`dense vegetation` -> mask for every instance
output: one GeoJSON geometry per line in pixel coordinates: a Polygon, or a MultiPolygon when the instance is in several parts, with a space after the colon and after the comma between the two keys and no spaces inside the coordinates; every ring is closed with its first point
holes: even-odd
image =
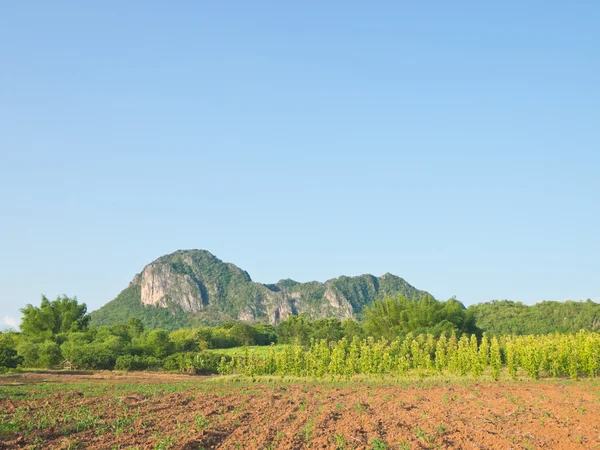
{"type": "Polygon", "coordinates": [[[16,349],[18,340],[18,334],[14,332],[6,332],[4,333],[0,332],[0,371],[18,367],[23,362],[23,358],[19,356],[16,349]]]}
{"type": "Polygon", "coordinates": [[[387,298],[375,303],[366,309],[366,318],[364,326],[366,335],[376,337],[384,337],[391,341],[398,337],[402,337],[411,332],[417,334],[429,333],[437,337],[443,334],[449,334],[453,332],[468,333],[478,332],[475,322],[471,313],[465,309],[464,305],[453,298],[445,302],[438,301],[428,294],[416,299],[409,299],[405,297],[387,298]]]}
{"type": "Polygon", "coordinates": [[[529,306],[522,303],[505,300],[501,301],[495,301],[473,305],[468,309],[473,315],[478,327],[493,335],[504,335],[513,334],[518,335],[559,333],[573,333],[581,330],[600,331],[600,304],[588,300],[584,302],[566,301],[567,302],[546,301],[529,306]]]}
{"type": "Polygon", "coordinates": [[[3,336],[6,359],[14,358],[4,367],[14,367],[19,364],[25,367],[52,368],[64,362],[81,369],[135,369],[156,368],[215,371],[221,356],[207,350],[244,346],[295,343],[308,347],[312,341],[324,339],[331,342],[347,339],[362,338],[367,335],[377,337],[403,336],[409,333],[432,333],[436,336],[448,332],[477,332],[463,305],[456,301],[440,302],[429,296],[411,300],[404,297],[391,298],[366,308],[367,318],[363,324],[353,320],[321,319],[313,320],[305,316],[293,317],[275,327],[263,324],[249,324],[228,322],[216,327],[201,327],[185,328],[170,332],[160,329],[148,329],[138,318],[130,318],[119,325],[90,327],[85,305],[79,304],[76,298],[60,297],[53,301],[43,298],[40,307],[29,305],[23,309],[21,332],[3,336]]]}
{"type": "Polygon", "coordinates": [[[80,304],[76,298],[60,297],[53,301],[43,297],[40,306],[29,305],[22,309],[21,331],[0,333],[0,369],[74,367],[81,369],[107,369],[130,370],[160,369],[205,373],[221,372],[299,374],[327,374],[372,373],[394,373],[412,369],[437,369],[463,373],[473,373],[490,368],[492,375],[504,365],[512,375],[520,367],[533,377],[541,373],[555,376],[596,374],[600,352],[597,330],[599,305],[592,302],[546,302],[533,306],[504,301],[477,305],[467,309],[454,298],[444,302],[426,295],[412,299],[402,296],[384,298],[364,308],[364,320],[312,319],[304,315],[294,316],[276,326],[228,322],[212,327],[188,323],[174,331],[148,328],[131,309],[131,317],[117,325],[92,327],[85,304],[80,304]],[[281,344],[265,351],[236,352],[237,356],[218,350],[249,346],[268,346],[281,344]],[[312,366],[318,358],[319,370],[312,366]]]}
{"type": "Polygon", "coordinates": [[[300,345],[288,346],[276,353],[273,348],[266,355],[250,351],[229,361],[223,358],[219,366],[219,372],[223,374],[240,373],[248,376],[265,375],[282,375],[321,377],[327,375],[348,377],[359,374],[389,374],[406,375],[410,370],[480,376],[487,372],[494,380],[498,379],[504,365],[510,377],[517,378],[520,370],[525,372],[531,379],[537,379],[541,376],[563,377],[568,376],[575,379],[581,376],[596,377],[600,369],[600,333],[582,332],[575,334],[558,334],[542,336],[509,336],[501,338],[494,337],[490,340],[485,333],[480,340],[476,335],[463,334],[460,338],[453,332],[448,339],[444,333],[438,339],[430,334],[415,335],[408,333],[403,339],[399,337],[390,342],[384,338],[377,340],[371,337],[361,341],[357,336],[350,342],[344,337],[336,343],[325,340],[313,341],[308,349],[300,345]]]}
{"type": "Polygon", "coordinates": [[[22,310],[23,316],[20,333],[0,333],[0,366],[6,368],[13,368],[19,365],[31,368],[50,368],[59,366],[66,362],[69,366],[84,369],[155,369],[186,370],[200,372],[214,372],[221,355],[205,352],[211,348],[227,348],[246,345],[266,345],[276,342],[275,329],[268,325],[252,326],[240,323],[228,323],[219,327],[184,329],[170,333],[164,330],[146,330],[139,319],[131,318],[124,324],[95,328],[89,327],[89,318],[84,304],[79,304],[76,298],[60,297],[52,302],[44,297],[39,308],[29,305],[22,310]]]}

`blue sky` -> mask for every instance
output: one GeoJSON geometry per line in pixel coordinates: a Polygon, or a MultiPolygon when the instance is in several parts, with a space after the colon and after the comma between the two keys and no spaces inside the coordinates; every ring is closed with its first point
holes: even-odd
{"type": "Polygon", "coordinates": [[[441,299],[455,295],[466,304],[505,298],[531,303],[546,299],[600,299],[600,207],[600,86],[600,6],[594,2],[513,2],[479,3],[327,2],[180,2],[175,5],[162,2],[57,2],[4,3],[0,17],[0,286],[0,323],[18,322],[18,309],[29,303],[38,304],[40,296],[75,295],[93,310],[115,297],[144,265],[161,255],[182,248],[204,248],[248,271],[255,281],[272,282],[289,277],[302,281],[346,275],[392,272],[441,299]]]}

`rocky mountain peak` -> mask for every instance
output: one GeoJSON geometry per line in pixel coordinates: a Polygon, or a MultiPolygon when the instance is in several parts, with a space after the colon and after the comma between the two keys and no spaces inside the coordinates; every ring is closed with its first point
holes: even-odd
{"type": "Polygon", "coordinates": [[[91,314],[93,319],[98,325],[109,324],[116,318],[129,314],[156,316],[156,311],[163,309],[172,314],[204,321],[238,320],[252,322],[260,321],[275,324],[293,315],[304,314],[314,318],[334,317],[342,319],[359,316],[367,305],[384,296],[403,294],[411,297],[423,295],[427,292],[417,290],[401,278],[387,273],[379,278],[369,274],[352,277],[341,276],[322,283],[317,281],[302,283],[287,278],[270,285],[253,282],[249,274],[232,263],[225,263],[207,250],[179,250],[170,254],[162,256],[144,267],[133,279],[129,286],[114,300],[91,314]]]}

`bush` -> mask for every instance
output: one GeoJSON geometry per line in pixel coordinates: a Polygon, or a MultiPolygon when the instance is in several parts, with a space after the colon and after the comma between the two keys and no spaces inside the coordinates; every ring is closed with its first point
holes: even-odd
{"type": "Polygon", "coordinates": [[[92,369],[109,370],[114,368],[117,357],[127,352],[126,341],[121,337],[110,334],[108,328],[103,328],[94,333],[71,333],[66,340],[61,346],[62,357],[68,359],[78,368],[83,369],[92,369]]]}
{"type": "Polygon", "coordinates": [[[118,357],[115,364],[115,370],[123,370],[127,371],[132,370],[145,370],[147,366],[143,363],[143,358],[139,356],[128,355],[124,355],[118,357]]]}
{"type": "Polygon", "coordinates": [[[5,369],[11,368],[15,368],[23,361],[23,357],[19,356],[15,347],[15,343],[10,334],[5,334],[0,332],[0,370],[5,369]]]}
{"type": "Polygon", "coordinates": [[[108,370],[113,369],[117,356],[111,349],[97,344],[91,344],[86,346],[78,353],[76,357],[70,360],[78,369],[85,369],[108,370]]]}
{"type": "Polygon", "coordinates": [[[255,344],[263,346],[269,345],[272,343],[277,343],[277,336],[275,328],[271,325],[254,325],[255,334],[254,336],[255,344]]]}
{"type": "Polygon", "coordinates": [[[230,335],[228,329],[220,328],[216,328],[212,331],[211,340],[209,343],[211,348],[219,349],[220,348],[233,348],[238,346],[238,342],[230,335]]]}
{"type": "Polygon", "coordinates": [[[237,346],[252,346],[256,344],[255,339],[255,331],[253,327],[247,324],[239,323],[233,325],[229,330],[229,334],[236,342],[237,346]]]}
{"type": "Polygon", "coordinates": [[[145,366],[146,370],[150,370],[154,371],[159,370],[162,368],[163,362],[161,359],[151,356],[144,356],[143,358],[142,356],[142,361],[145,366]]]}
{"type": "Polygon", "coordinates": [[[159,329],[151,331],[145,333],[143,337],[143,346],[145,353],[158,358],[163,358],[172,353],[174,346],[169,336],[169,333],[164,330],[159,329]]]}
{"type": "Polygon", "coordinates": [[[155,357],[149,356],[128,355],[124,355],[118,357],[115,364],[115,370],[135,371],[148,370],[159,370],[163,365],[161,360],[155,357]]]}
{"type": "Polygon", "coordinates": [[[231,361],[231,357],[219,353],[207,352],[201,352],[197,353],[191,352],[185,353],[178,353],[171,355],[164,360],[162,366],[165,370],[199,374],[217,374],[222,358],[227,362],[231,361]]]}
{"type": "Polygon", "coordinates": [[[49,340],[39,343],[32,342],[26,339],[22,339],[18,345],[18,353],[23,359],[22,365],[28,367],[51,368],[61,363],[62,357],[59,345],[56,342],[49,340]]]}
{"type": "Polygon", "coordinates": [[[164,359],[162,367],[166,370],[171,371],[186,371],[189,365],[188,363],[189,355],[195,354],[191,352],[179,353],[173,354],[164,359]]]}

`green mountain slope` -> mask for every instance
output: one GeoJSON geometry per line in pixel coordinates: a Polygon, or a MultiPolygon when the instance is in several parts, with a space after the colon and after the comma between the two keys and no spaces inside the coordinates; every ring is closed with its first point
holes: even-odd
{"type": "Polygon", "coordinates": [[[388,273],[380,277],[365,275],[353,277],[343,276],[323,282],[300,283],[290,279],[282,280],[275,284],[254,283],[248,273],[232,264],[223,262],[206,250],[180,250],[168,255],[163,256],[146,266],[116,298],[91,314],[93,324],[99,326],[125,322],[131,317],[138,317],[149,328],[162,328],[173,329],[197,325],[218,323],[230,320],[276,323],[291,316],[303,313],[313,318],[334,317],[341,319],[360,316],[365,306],[384,296],[404,294],[409,297],[421,297],[427,293],[415,288],[401,278],[388,273]]]}

